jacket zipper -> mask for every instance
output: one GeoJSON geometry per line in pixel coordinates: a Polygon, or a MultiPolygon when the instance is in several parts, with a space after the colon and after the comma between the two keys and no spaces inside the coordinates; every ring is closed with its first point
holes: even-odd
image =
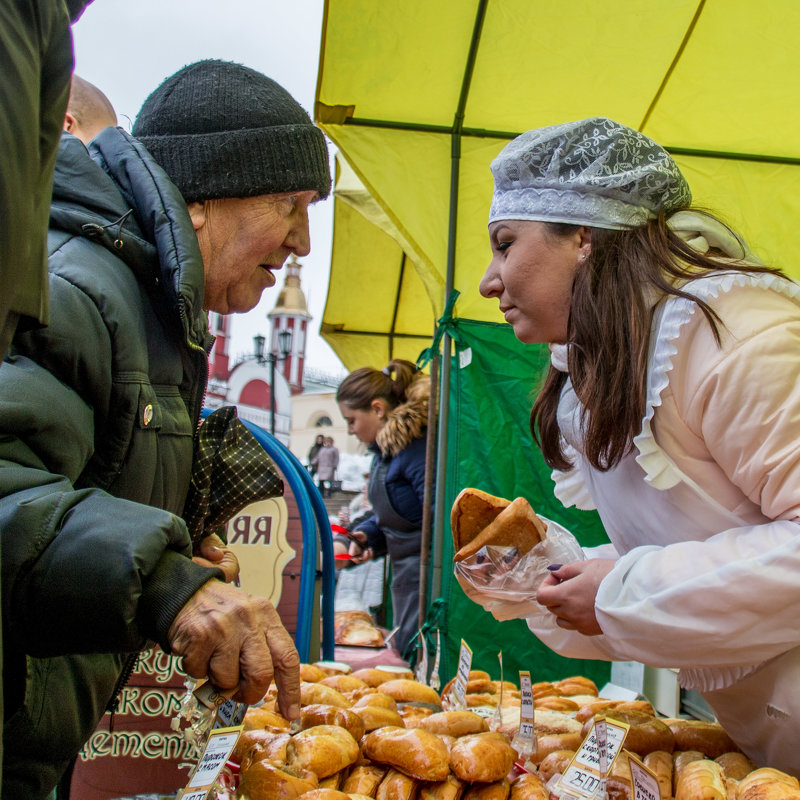
{"type": "Polygon", "coordinates": [[[110,712],[109,729],[109,733],[113,733],[114,719],[114,715],[119,707],[119,698],[129,680],[137,665],[141,652],[136,652],[128,655],[116,683],[112,696],[107,705],[106,711],[110,712]]]}

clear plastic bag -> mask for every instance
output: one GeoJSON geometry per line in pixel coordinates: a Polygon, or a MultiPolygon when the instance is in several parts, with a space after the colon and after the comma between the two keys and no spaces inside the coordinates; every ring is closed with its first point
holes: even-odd
{"type": "Polygon", "coordinates": [[[554,564],[565,564],[586,559],[583,550],[575,537],[566,529],[557,523],[540,516],[541,520],[547,525],[546,539],[520,557],[516,547],[485,546],[475,554],[454,564],[455,576],[467,596],[501,621],[514,618],[535,619],[548,617],[551,613],[536,601],[535,596],[541,582],[549,573],[547,566],[554,564]]]}

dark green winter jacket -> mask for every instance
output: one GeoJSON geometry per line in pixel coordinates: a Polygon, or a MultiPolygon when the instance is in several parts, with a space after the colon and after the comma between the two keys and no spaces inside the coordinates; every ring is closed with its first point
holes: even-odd
{"type": "Polygon", "coordinates": [[[76,137],[64,135],[57,160],[49,237],[50,327],[15,336],[10,356],[0,370],[0,502],[5,702],[3,798],[44,798],[97,725],[115,691],[126,656],[152,639],[167,647],[166,634],[179,609],[204,582],[222,573],[191,562],[192,543],[181,515],[190,480],[193,446],[207,378],[207,352],[212,342],[203,310],[203,266],[197,242],[182,196],[142,146],[120,129],[108,128],[86,149],[76,137]]]}

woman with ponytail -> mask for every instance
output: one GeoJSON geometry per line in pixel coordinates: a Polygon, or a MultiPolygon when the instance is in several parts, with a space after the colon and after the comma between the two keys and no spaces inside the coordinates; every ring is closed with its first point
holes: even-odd
{"type": "Polygon", "coordinates": [[[367,494],[374,512],[351,532],[355,538],[350,547],[351,559],[357,564],[388,553],[392,569],[391,590],[394,626],[399,628],[393,644],[403,654],[418,626],[420,553],[425,475],[426,437],[431,379],[408,361],[394,360],[381,370],[365,366],[349,374],[337,389],[337,402],[350,432],[366,445],[373,454],[367,494]]]}
{"type": "Polygon", "coordinates": [[[647,136],[606,118],[595,118],[529,131],[508,144],[492,164],[495,186],[489,225],[492,259],[480,284],[481,294],[496,301],[522,343],[550,343],[551,366],[531,413],[531,431],[553,473],[561,503],[597,509],[618,557],[555,565],[538,589],[537,600],[552,612],[549,625],[531,620],[528,626],[551,647],[566,656],[637,661],[657,667],[680,667],[680,685],[700,691],[737,745],[756,763],[800,775],[800,691],[800,629],[797,624],[800,583],[800,287],[760,262],[740,237],[713,216],[692,208],[688,184],[670,155],[647,136]]]}

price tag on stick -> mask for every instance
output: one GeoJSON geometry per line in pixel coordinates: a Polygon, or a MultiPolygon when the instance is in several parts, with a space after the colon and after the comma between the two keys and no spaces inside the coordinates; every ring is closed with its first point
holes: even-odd
{"type": "Polygon", "coordinates": [[[454,687],[455,700],[457,709],[462,710],[466,709],[466,690],[471,668],[472,654],[472,650],[462,638],[461,644],[458,669],[454,687]]]}
{"type": "Polygon", "coordinates": [[[520,671],[519,675],[520,689],[520,724],[519,729],[512,742],[512,746],[519,754],[524,765],[537,748],[537,739],[535,731],[535,712],[530,671],[520,671]]]}
{"type": "Polygon", "coordinates": [[[592,727],[558,782],[557,787],[571,795],[576,795],[581,798],[590,798],[601,797],[607,773],[621,749],[630,726],[618,720],[603,719],[600,736],[605,738],[605,755],[600,754],[601,749],[598,742],[598,720],[592,727]],[[601,759],[604,764],[604,771],[601,770],[601,759]]]}
{"type": "Polygon", "coordinates": [[[182,797],[205,796],[197,793],[208,792],[212,787],[234,748],[242,730],[242,725],[234,728],[217,728],[210,732],[202,755],[190,778],[182,797]]]}
{"type": "Polygon", "coordinates": [[[439,672],[441,647],[440,636],[440,630],[437,628],[436,635],[436,648],[431,676],[429,685],[433,688],[438,691],[441,685],[440,681],[439,672]]]}
{"type": "Polygon", "coordinates": [[[500,687],[499,700],[489,724],[491,730],[496,731],[501,727],[502,723],[503,691],[503,684],[504,680],[503,667],[502,651],[498,652],[498,657],[500,668],[500,687]]]}

